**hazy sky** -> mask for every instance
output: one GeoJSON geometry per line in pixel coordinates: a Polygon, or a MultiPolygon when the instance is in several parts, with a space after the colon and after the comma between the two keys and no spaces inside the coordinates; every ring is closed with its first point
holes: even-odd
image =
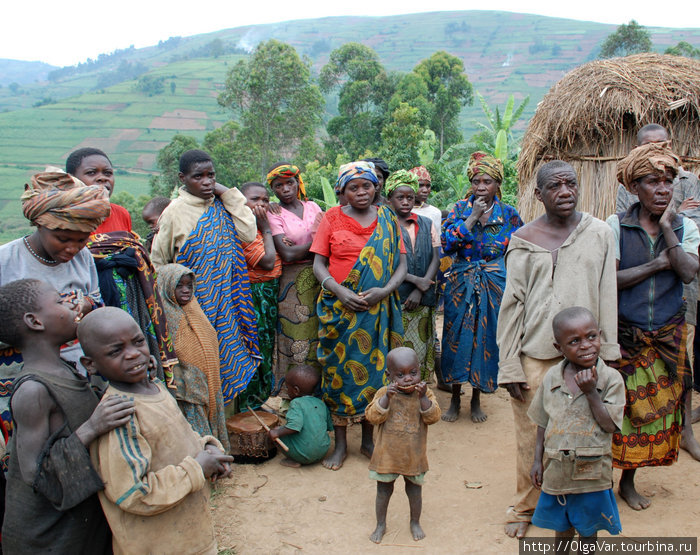
{"type": "Polygon", "coordinates": [[[680,10],[687,2],[671,2],[677,9],[667,9],[656,1],[617,2],[608,0],[569,1],[541,0],[493,0],[489,2],[476,2],[472,0],[383,0],[374,3],[368,2],[253,0],[201,0],[186,2],[164,2],[160,0],[122,0],[118,1],[50,0],[13,0],[3,4],[3,24],[0,33],[0,58],[42,61],[60,66],[73,64],[132,44],[139,47],[152,45],[171,36],[186,36],[246,25],[331,16],[348,15],[380,16],[431,11],[466,10],[500,10],[617,24],[625,23],[634,18],[644,26],[700,28],[700,8],[680,10]],[[368,7],[373,5],[375,12],[367,13],[368,7]]]}

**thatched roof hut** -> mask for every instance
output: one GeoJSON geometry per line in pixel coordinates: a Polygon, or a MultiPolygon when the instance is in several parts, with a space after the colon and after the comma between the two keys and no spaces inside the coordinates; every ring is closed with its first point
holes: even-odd
{"type": "Polygon", "coordinates": [[[616,165],[636,144],[636,133],[644,124],[657,123],[667,128],[671,134],[673,150],[682,158],[684,169],[697,173],[700,168],[700,61],[677,56],[653,54],[641,54],[631,56],[591,62],[574,69],[555,84],[538,106],[524,136],[518,166],[520,187],[519,194],[519,211],[525,221],[530,221],[543,213],[542,205],[534,197],[535,175],[541,165],[553,159],[562,159],[572,164],[579,178],[579,209],[604,219],[614,211],[617,187],[616,165]]]}

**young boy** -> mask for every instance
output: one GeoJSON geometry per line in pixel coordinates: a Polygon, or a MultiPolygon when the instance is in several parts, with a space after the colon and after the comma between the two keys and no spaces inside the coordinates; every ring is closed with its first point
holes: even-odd
{"type": "Polygon", "coordinates": [[[333,425],[329,410],[323,401],[312,396],[319,381],[319,373],[310,366],[303,365],[294,367],[286,374],[285,381],[290,400],[289,408],[285,416],[287,424],[272,429],[269,434],[272,439],[281,438],[289,448],[285,458],[281,461],[282,465],[297,468],[304,464],[310,464],[320,461],[327,453],[331,443],[328,432],[333,430],[333,425]]]}
{"type": "Polygon", "coordinates": [[[542,489],[532,520],[534,525],[555,530],[557,539],[571,539],[577,530],[583,542],[594,543],[598,530],[605,529],[611,534],[618,534],[621,529],[617,507],[612,489],[612,435],[622,424],[625,401],[624,383],[619,372],[607,366],[599,357],[601,346],[601,331],[592,313],[584,307],[570,307],[558,313],[553,320],[554,346],[564,357],[563,361],[549,369],[536,393],[527,414],[537,425],[535,457],[531,472],[531,479],[534,486],[542,489]]]}
{"type": "Polygon", "coordinates": [[[429,218],[412,213],[419,181],[417,175],[404,170],[399,170],[391,174],[385,185],[388,202],[396,214],[400,224],[404,243],[407,253],[407,274],[398,291],[403,310],[402,315],[404,330],[404,346],[415,349],[419,360],[422,380],[429,381],[435,362],[435,342],[431,340],[435,334],[435,316],[436,294],[435,279],[439,264],[440,238],[429,218]]]}
{"type": "Polygon", "coordinates": [[[114,553],[217,553],[213,527],[208,505],[209,493],[206,478],[228,477],[233,458],[224,454],[218,441],[212,436],[200,437],[191,427],[180,411],[175,400],[159,380],[151,381],[149,371],[154,363],[140,328],[130,315],[121,309],[106,307],[94,311],[82,320],[78,328],[78,335],[85,354],[81,361],[90,372],[98,372],[110,382],[107,392],[132,401],[135,411],[127,423],[96,440],[90,448],[93,464],[105,482],[105,490],[99,494],[101,504],[113,533],[114,553]]]}
{"type": "Polygon", "coordinates": [[[150,231],[146,237],[144,246],[149,253],[151,252],[153,240],[159,229],[158,222],[161,214],[170,203],[171,199],[164,197],[154,197],[145,204],[142,210],[142,218],[149,227],[150,231]]]}
{"type": "Polygon", "coordinates": [[[417,541],[426,537],[419,523],[422,505],[422,486],[428,467],[426,451],[427,439],[427,426],[440,420],[441,412],[434,395],[420,379],[419,361],[415,351],[404,346],[389,351],[387,358],[387,374],[390,384],[379,389],[366,410],[366,419],[377,428],[374,450],[369,466],[371,479],[377,480],[376,516],[377,525],[369,540],[379,544],[386,531],[386,515],[389,501],[393,492],[395,479],[403,475],[410,508],[410,526],[413,539],[417,541]]]}
{"type": "Polygon", "coordinates": [[[45,282],[33,279],[22,279],[0,286],[0,341],[16,347],[23,354],[23,368],[15,378],[11,406],[15,429],[9,448],[10,454],[7,476],[6,511],[2,532],[2,547],[5,553],[111,553],[111,534],[100,507],[97,493],[105,486],[90,461],[87,447],[96,437],[128,422],[134,410],[132,400],[107,396],[100,402],[86,378],[76,372],[76,368],[60,358],[60,346],[76,337],[77,313],[71,305],[63,301],[56,290],[45,282]]]}

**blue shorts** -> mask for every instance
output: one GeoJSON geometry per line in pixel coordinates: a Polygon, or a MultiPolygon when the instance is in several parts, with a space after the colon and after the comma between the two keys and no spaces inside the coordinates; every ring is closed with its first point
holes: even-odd
{"type": "Polygon", "coordinates": [[[607,530],[612,536],[621,533],[621,527],[617,505],[612,489],[602,491],[575,494],[553,495],[541,492],[532,520],[532,523],[541,528],[551,529],[561,533],[573,528],[583,537],[591,536],[600,530],[607,530]]]}

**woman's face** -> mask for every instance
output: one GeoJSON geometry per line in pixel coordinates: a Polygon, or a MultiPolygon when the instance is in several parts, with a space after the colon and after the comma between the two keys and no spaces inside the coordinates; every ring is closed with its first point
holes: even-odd
{"type": "Polygon", "coordinates": [[[180,279],[175,289],[174,293],[176,301],[180,306],[184,306],[192,300],[194,291],[194,280],[192,274],[185,274],[180,279]]]}
{"type": "Polygon", "coordinates": [[[276,177],[272,182],[271,186],[275,194],[283,205],[288,205],[293,203],[298,197],[298,183],[295,177],[276,177]]]}
{"type": "Polygon", "coordinates": [[[207,200],[213,198],[216,184],[216,174],[212,161],[204,161],[202,162],[196,162],[192,164],[186,173],[179,172],[179,179],[189,193],[196,197],[207,200]]]}
{"type": "Polygon", "coordinates": [[[636,193],[642,206],[650,213],[654,215],[661,215],[666,209],[672,197],[673,191],[673,174],[667,170],[664,174],[651,174],[643,177],[633,182],[631,188],[633,193],[636,193]]]}
{"type": "Polygon", "coordinates": [[[475,175],[471,181],[473,194],[478,198],[484,199],[489,205],[493,200],[499,187],[500,183],[487,174],[482,173],[475,175]]]}
{"type": "Polygon", "coordinates": [[[84,248],[91,233],[78,231],[59,229],[54,230],[39,226],[36,233],[42,248],[44,252],[39,254],[48,259],[60,263],[68,262],[74,258],[82,248],[84,248]]]}
{"type": "Polygon", "coordinates": [[[361,178],[349,180],[343,191],[344,196],[348,204],[352,207],[358,210],[361,210],[369,208],[375,196],[375,184],[368,180],[361,178]]]}
{"type": "Polygon", "coordinates": [[[75,176],[87,185],[100,185],[106,188],[111,197],[113,191],[115,182],[114,175],[114,171],[110,162],[106,157],[97,154],[84,157],[75,172],[75,176]]]}

